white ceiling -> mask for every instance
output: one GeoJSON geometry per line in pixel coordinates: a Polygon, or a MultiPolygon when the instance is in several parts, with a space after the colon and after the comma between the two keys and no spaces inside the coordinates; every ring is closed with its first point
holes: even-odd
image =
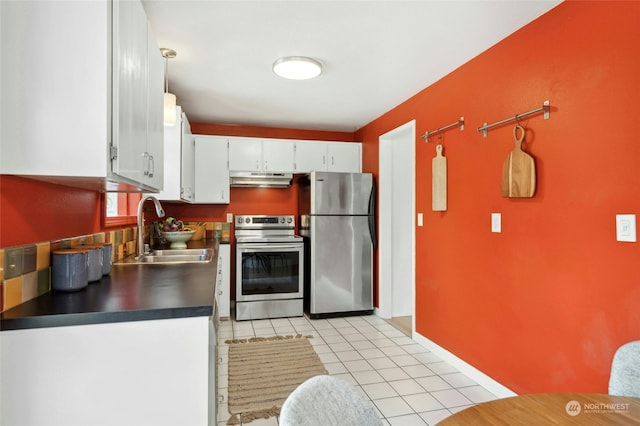
{"type": "Polygon", "coordinates": [[[177,50],[177,58],[169,60],[169,91],[175,93],[190,121],[338,131],[355,131],[433,83],[515,31],[557,5],[560,1],[486,0],[467,1],[401,0],[319,1],[143,0],[144,6],[159,46],[177,50]],[[271,64],[281,56],[310,56],[322,62],[325,70],[318,79],[302,81],[285,80],[272,73],[271,64]]]}

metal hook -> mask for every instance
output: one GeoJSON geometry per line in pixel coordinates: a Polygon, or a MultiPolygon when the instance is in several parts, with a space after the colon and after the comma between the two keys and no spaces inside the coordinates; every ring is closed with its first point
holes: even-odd
{"type": "Polygon", "coordinates": [[[521,121],[520,123],[520,118],[518,114],[517,113],[514,117],[516,121],[518,126],[522,126],[521,121]]]}

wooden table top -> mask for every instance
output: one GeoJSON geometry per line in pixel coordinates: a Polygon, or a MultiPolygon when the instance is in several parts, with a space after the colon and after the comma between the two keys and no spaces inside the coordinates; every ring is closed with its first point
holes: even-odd
{"type": "Polygon", "coordinates": [[[476,425],[592,425],[632,425],[636,426],[640,424],[640,398],[612,396],[605,394],[561,393],[542,393],[540,394],[527,394],[490,401],[465,409],[443,420],[437,426],[476,425]]]}

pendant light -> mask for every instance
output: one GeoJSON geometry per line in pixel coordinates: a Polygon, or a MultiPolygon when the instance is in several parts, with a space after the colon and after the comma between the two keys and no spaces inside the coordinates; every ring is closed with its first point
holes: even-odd
{"type": "Polygon", "coordinates": [[[298,80],[312,79],[320,75],[322,71],[322,67],[321,63],[314,59],[308,57],[294,56],[282,57],[275,61],[273,65],[273,69],[274,73],[283,78],[298,80]]]}
{"type": "Polygon", "coordinates": [[[176,51],[171,49],[165,48],[161,48],[161,53],[165,60],[165,81],[164,104],[164,125],[176,125],[176,96],[168,91],[168,60],[177,56],[176,51]]]}

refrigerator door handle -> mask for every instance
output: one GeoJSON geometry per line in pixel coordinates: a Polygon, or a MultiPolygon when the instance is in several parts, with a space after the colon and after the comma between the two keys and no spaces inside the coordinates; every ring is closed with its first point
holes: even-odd
{"type": "Polygon", "coordinates": [[[368,213],[369,217],[369,227],[372,244],[373,249],[375,250],[377,245],[376,231],[375,222],[375,208],[376,192],[376,188],[375,183],[372,182],[372,186],[369,201],[368,213]]]}

